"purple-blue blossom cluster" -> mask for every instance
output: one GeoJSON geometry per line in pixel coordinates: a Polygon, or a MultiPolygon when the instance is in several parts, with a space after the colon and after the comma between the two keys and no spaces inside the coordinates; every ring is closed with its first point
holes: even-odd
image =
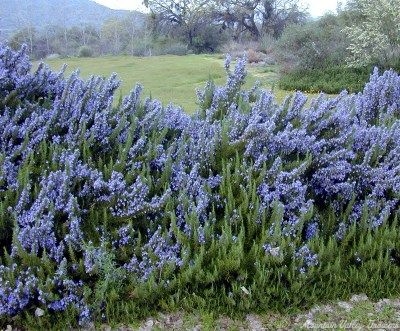
{"type": "Polygon", "coordinates": [[[178,243],[172,244],[168,243],[171,237],[171,232],[164,237],[161,233],[162,231],[160,226],[150,237],[148,241],[141,249],[141,253],[140,260],[135,256],[123,267],[127,270],[136,274],[142,281],[146,281],[155,270],[161,271],[163,267],[169,264],[176,266],[180,266],[184,263],[180,254],[181,248],[178,243]]]}
{"type": "Polygon", "coordinates": [[[379,225],[398,208],[400,146],[399,142],[398,99],[400,95],[400,78],[394,71],[387,71],[381,77],[376,70],[363,92],[356,95],[349,95],[345,92],[335,98],[327,98],[323,95],[312,101],[309,107],[305,107],[306,97],[299,92],[280,106],[273,104],[271,95],[267,92],[263,92],[249,113],[242,113],[231,107],[226,119],[231,122],[229,136],[231,144],[245,146],[244,155],[248,158],[249,166],[261,170],[266,166],[265,176],[258,189],[262,208],[268,208],[274,200],[284,204],[285,214],[282,223],[285,228],[287,224],[294,230],[296,222],[313,206],[321,210],[326,206],[333,206],[338,217],[350,203],[354,209],[347,222],[360,221],[362,208],[367,206],[373,228],[379,225]]]}
{"type": "Polygon", "coordinates": [[[54,74],[42,64],[34,73],[24,49],[16,53],[2,45],[0,58],[1,78],[0,122],[4,129],[0,137],[0,201],[5,202],[7,214],[15,225],[0,230],[12,232],[9,241],[2,243],[2,255],[5,248],[12,259],[19,262],[12,267],[1,264],[0,305],[5,308],[1,315],[15,315],[40,302],[41,307],[53,311],[64,311],[71,305],[77,309],[82,321],[89,319],[93,309],[86,304],[82,289],[89,277],[103,277],[98,271],[112,247],[115,251],[109,272],[120,275],[128,275],[144,281],[166,265],[177,268],[182,265],[181,246],[167,221],[173,213],[177,218],[185,207],[180,222],[183,227],[188,226],[185,214],[194,213],[204,222],[211,210],[213,192],[217,191],[220,179],[208,169],[219,139],[219,126],[193,119],[173,106],[163,107],[160,102],[153,100],[140,101],[140,85],[116,107],[113,103],[113,94],[119,85],[114,75],[109,80],[93,77],[85,82],[75,73],[65,80],[61,74],[54,74]],[[38,278],[38,273],[31,268],[28,256],[33,256],[54,271],[43,280],[38,278]],[[36,291],[37,284],[45,282],[48,289],[36,291]],[[71,279],[80,279],[77,283],[71,279]]]}
{"type": "Polygon", "coordinates": [[[114,93],[119,84],[114,74],[109,80],[96,77],[83,81],[76,72],[65,80],[62,73],[53,73],[42,64],[34,73],[24,49],[16,53],[2,44],[0,51],[0,165],[0,231],[11,235],[0,238],[0,316],[14,316],[37,306],[56,313],[74,307],[81,324],[88,323],[96,313],[96,298],[84,288],[96,288],[96,282],[143,284],[164,274],[168,277],[192,265],[199,247],[216,249],[215,241],[224,246],[224,238],[232,238],[229,245],[242,245],[244,233],[258,236],[244,239],[248,244],[263,238],[258,247],[275,260],[291,260],[302,274],[319,264],[318,253],[312,251],[310,243],[321,235],[343,240],[349,227],[364,220],[371,229],[377,229],[393,218],[399,207],[400,177],[400,78],[393,70],[380,75],[376,70],[362,93],[349,96],[345,91],[336,98],[318,97],[308,105],[306,96],[298,92],[278,106],[270,92],[256,89],[241,91],[246,74],[245,59],[239,59],[234,70],[230,70],[230,57],[225,62],[228,78],[224,86],[218,87],[210,83],[198,93],[200,110],[192,117],[172,105],[165,107],[157,100],[141,100],[141,88],[139,84],[118,106],[114,102],[114,93]],[[326,233],[326,210],[333,211],[336,217],[335,226],[326,233]],[[283,243],[292,242],[289,251],[283,243]]]}

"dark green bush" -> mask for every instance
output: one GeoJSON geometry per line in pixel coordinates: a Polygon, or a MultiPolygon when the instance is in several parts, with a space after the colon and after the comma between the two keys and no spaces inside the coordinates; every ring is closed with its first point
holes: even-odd
{"type": "Polygon", "coordinates": [[[368,80],[371,72],[372,72],[372,67],[358,68],[353,68],[336,66],[323,69],[301,69],[286,73],[282,75],[278,83],[280,88],[286,90],[298,90],[310,93],[316,93],[323,92],[329,94],[338,94],[344,89],[352,93],[361,91],[368,80]]]}
{"type": "Polygon", "coordinates": [[[81,46],[78,51],[78,57],[92,57],[93,55],[93,51],[90,47],[85,45],[86,46],[81,46]]]}
{"type": "Polygon", "coordinates": [[[198,30],[196,35],[193,39],[190,46],[192,50],[196,53],[201,53],[205,52],[212,53],[216,52],[227,40],[227,34],[223,32],[217,27],[212,25],[207,25],[209,26],[205,26],[198,30]]]}

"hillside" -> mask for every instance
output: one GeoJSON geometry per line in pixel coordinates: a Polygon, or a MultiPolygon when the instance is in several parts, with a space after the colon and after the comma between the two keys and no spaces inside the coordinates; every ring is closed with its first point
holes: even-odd
{"type": "MultiPolygon", "coordinates": [[[[24,27],[32,26],[39,30],[47,26],[55,25],[69,27],[79,25],[87,25],[100,26],[104,21],[113,17],[122,17],[128,14],[130,11],[120,10],[115,10],[108,8],[90,0],[61,0],[57,1],[51,0],[0,0],[0,40],[5,38],[17,30],[24,27]]],[[[143,14],[137,11],[138,19],[143,19],[143,14]]]]}

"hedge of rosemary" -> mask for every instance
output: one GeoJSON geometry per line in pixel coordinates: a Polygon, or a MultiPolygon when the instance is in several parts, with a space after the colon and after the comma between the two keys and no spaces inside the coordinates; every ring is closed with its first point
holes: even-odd
{"type": "Polygon", "coordinates": [[[142,317],[154,310],[210,308],[219,313],[296,309],[323,300],[348,297],[351,293],[363,292],[374,298],[400,294],[400,233],[398,223],[400,188],[400,77],[392,70],[380,75],[376,69],[360,94],[349,94],[345,91],[335,98],[321,96],[307,104],[307,97],[298,92],[278,105],[270,92],[254,89],[247,91],[242,89],[246,74],[245,59],[238,59],[234,69],[230,70],[230,57],[226,59],[227,81],[223,87],[208,83],[204,90],[198,91],[199,111],[191,117],[172,104],[165,107],[157,100],[141,98],[141,86],[137,87],[116,106],[113,95],[119,84],[115,76],[106,79],[94,77],[84,82],[76,72],[69,77],[51,71],[42,64],[34,73],[24,48],[16,52],[2,44],[0,53],[0,327],[7,324],[52,327],[60,320],[72,326],[104,321],[113,322],[142,317]]]}

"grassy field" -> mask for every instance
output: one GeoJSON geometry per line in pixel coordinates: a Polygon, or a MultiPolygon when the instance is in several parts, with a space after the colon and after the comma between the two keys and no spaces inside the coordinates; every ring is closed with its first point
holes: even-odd
{"type": "MultiPolygon", "coordinates": [[[[113,72],[117,73],[122,83],[119,94],[123,96],[128,94],[137,83],[143,84],[144,90],[144,96],[150,96],[158,99],[167,104],[171,102],[184,108],[188,113],[192,113],[196,108],[196,89],[202,88],[210,78],[217,84],[223,84],[226,79],[225,71],[223,66],[224,60],[223,56],[203,55],[176,56],[168,55],[142,58],[129,56],[119,56],[92,58],[69,58],[44,60],[52,69],[59,70],[65,62],[67,66],[66,74],[79,69],[82,77],[87,78],[94,74],[106,77],[110,76],[113,72]]],[[[266,89],[273,89],[279,102],[290,92],[275,89],[274,86],[278,76],[276,67],[248,66],[247,88],[253,86],[256,81],[260,82],[262,87],[266,89]]]]}

